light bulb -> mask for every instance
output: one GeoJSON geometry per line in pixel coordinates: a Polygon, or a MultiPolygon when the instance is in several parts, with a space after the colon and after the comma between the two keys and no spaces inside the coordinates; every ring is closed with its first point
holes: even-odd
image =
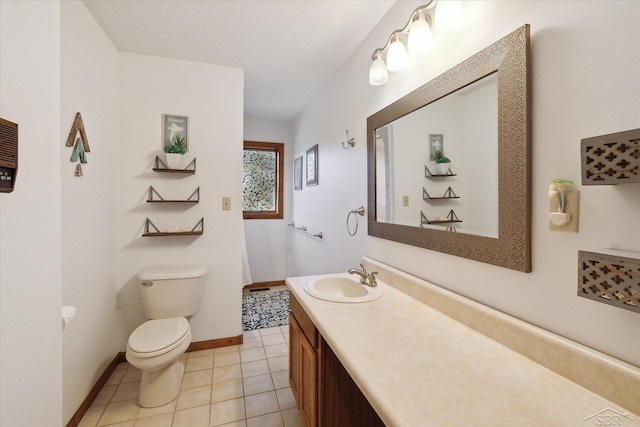
{"type": "Polygon", "coordinates": [[[439,0],[436,6],[434,21],[435,29],[439,32],[448,32],[457,29],[464,21],[464,11],[461,0],[439,0]]]}
{"type": "Polygon", "coordinates": [[[430,45],[432,37],[431,28],[423,13],[419,13],[418,18],[411,23],[408,39],[408,49],[411,54],[417,54],[426,52],[430,45]]]}
{"type": "Polygon", "coordinates": [[[388,71],[393,72],[402,71],[408,67],[408,54],[406,49],[399,36],[395,34],[389,48],[387,55],[387,67],[388,71]]]}
{"type": "Polygon", "coordinates": [[[388,74],[387,67],[382,57],[380,52],[376,52],[375,56],[370,67],[369,74],[369,83],[374,86],[383,85],[387,83],[389,78],[388,74]]]}

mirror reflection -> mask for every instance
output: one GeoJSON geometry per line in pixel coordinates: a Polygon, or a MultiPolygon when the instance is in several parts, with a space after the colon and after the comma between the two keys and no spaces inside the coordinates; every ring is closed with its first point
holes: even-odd
{"type": "Polygon", "coordinates": [[[379,222],[460,232],[495,238],[499,236],[498,229],[498,84],[497,73],[493,73],[413,112],[376,129],[376,217],[379,222]]]}

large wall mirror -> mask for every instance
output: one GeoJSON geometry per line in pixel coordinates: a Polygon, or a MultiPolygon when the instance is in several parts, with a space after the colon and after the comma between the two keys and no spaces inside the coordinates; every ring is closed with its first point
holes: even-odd
{"type": "Polygon", "coordinates": [[[525,25],[407,95],[371,116],[367,120],[368,168],[368,234],[374,236],[525,272],[531,271],[530,168],[530,101],[529,26],[525,25]],[[434,158],[440,149],[452,162],[439,172],[434,158]]]}

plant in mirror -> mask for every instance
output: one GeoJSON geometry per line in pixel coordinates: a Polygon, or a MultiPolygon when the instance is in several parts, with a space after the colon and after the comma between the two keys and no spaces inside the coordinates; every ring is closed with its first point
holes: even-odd
{"type": "Polygon", "coordinates": [[[525,25],[407,95],[367,118],[369,221],[370,235],[526,272],[531,271],[530,248],[530,129],[529,26],[525,25]],[[423,221],[423,217],[438,218],[453,209],[465,222],[446,228],[436,221],[423,221]],[[444,173],[425,173],[445,163],[443,157],[456,159],[455,174],[447,167],[444,173]],[[440,194],[448,188],[455,188],[456,198],[422,197],[423,193],[440,194]],[[411,200],[424,200],[414,206],[402,206],[402,197],[408,195],[411,200]],[[447,134],[446,156],[440,138],[447,134]],[[423,143],[428,134],[429,144],[423,143]]]}

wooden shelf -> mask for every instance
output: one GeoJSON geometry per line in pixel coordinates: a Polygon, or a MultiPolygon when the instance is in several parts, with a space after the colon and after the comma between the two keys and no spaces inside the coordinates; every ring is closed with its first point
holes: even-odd
{"type": "Polygon", "coordinates": [[[204,228],[204,216],[190,231],[176,232],[161,232],[149,218],[146,218],[145,225],[144,233],[141,235],[144,237],[156,237],[179,236],[198,236],[203,234],[204,228]],[[151,231],[151,227],[154,231],[151,231]]]}
{"type": "Polygon", "coordinates": [[[421,210],[421,226],[426,224],[430,225],[443,226],[447,226],[448,224],[461,223],[462,221],[458,219],[458,218],[454,211],[450,210],[449,214],[447,216],[447,220],[429,220],[421,210]]]}
{"type": "Polygon", "coordinates": [[[581,161],[582,185],[611,185],[629,183],[640,183],[640,128],[632,130],[583,139],[581,143],[581,161]]]}
{"type": "Polygon", "coordinates": [[[196,188],[196,190],[186,199],[182,200],[178,200],[164,199],[157,191],[153,186],[149,187],[147,202],[150,203],[183,203],[192,204],[199,203],[199,193],[200,187],[196,188]],[[154,199],[154,195],[158,197],[158,199],[154,199]]]}
{"type": "Polygon", "coordinates": [[[153,170],[157,172],[169,173],[186,174],[195,174],[196,170],[196,161],[195,157],[184,169],[170,169],[159,156],[156,155],[153,170]]]}
{"type": "Polygon", "coordinates": [[[424,187],[423,188],[423,201],[438,200],[459,199],[460,197],[456,195],[453,191],[451,187],[448,187],[443,196],[439,197],[433,197],[428,193],[424,187]]]}
{"type": "Polygon", "coordinates": [[[457,174],[452,173],[451,169],[448,169],[448,170],[447,174],[433,174],[425,164],[425,177],[427,178],[431,178],[450,177],[457,176],[457,174]]]}

